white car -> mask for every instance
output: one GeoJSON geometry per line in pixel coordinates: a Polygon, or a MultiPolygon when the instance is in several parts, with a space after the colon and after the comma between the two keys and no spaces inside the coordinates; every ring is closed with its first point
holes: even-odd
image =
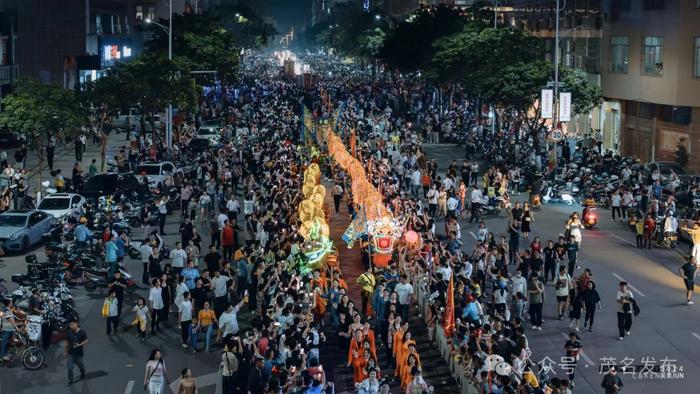
{"type": "Polygon", "coordinates": [[[37,207],[37,210],[50,214],[57,218],[62,218],[71,216],[78,218],[83,213],[83,209],[86,199],[82,196],[78,194],[68,193],[53,193],[43,198],[37,207]]]}
{"type": "Polygon", "coordinates": [[[176,168],[174,164],[166,161],[167,162],[145,162],[138,166],[134,172],[140,182],[144,176],[148,179],[149,188],[160,188],[165,180],[168,174],[173,175],[180,173],[184,173],[182,169],[176,168]]]}
{"type": "Polygon", "coordinates": [[[199,128],[197,132],[197,137],[211,140],[215,142],[219,142],[222,138],[221,127],[217,122],[204,122],[199,128]]]}

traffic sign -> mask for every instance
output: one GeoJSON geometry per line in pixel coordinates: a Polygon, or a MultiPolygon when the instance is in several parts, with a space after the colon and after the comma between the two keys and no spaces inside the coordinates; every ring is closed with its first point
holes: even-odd
{"type": "Polygon", "coordinates": [[[564,135],[561,129],[553,129],[550,135],[552,139],[556,142],[558,142],[564,139],[564,135]]]}

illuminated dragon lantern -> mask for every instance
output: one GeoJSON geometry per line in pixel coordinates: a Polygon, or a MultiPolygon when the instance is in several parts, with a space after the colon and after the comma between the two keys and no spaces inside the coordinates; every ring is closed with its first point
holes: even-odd
{"type": "Polygon", "coordinates": [[[304,171],[304,181],[302,187],[302,192],[305,198],[299,205],[298,210],[298,217],[301,222],[299,233],[304,239],[304,243],[302,247],[302,251],[307,258],[307,263],[310,269],[316,268],[322,264],[324,256],[331,250],[333,244],[329,237],[330,232],[323,207],[326,192],[325,187],[319,184],[321,174],[319,166],[314,162],[304,171]]]}
{"type": "MultiPolygon", "coordinates": [[[[403,230],[403,225],[399,219],[393,217],[383,204],[383,197],[368,179],[363,164],[350,154],[340,138],[328,128],[326,132],[326,138],[329,154],[334,158],[336,162],[350,174],[352,183],[351,188],[353,195],[353,203],[360,208],[364,216],[365,221],[363,230],[370,236],[374,253],[384,256],[375,256],[374,265],[381,267],[386,265],[396,244],[400,240],[403,230]]],[[[362,233],[356,219],[346,233],[344,240],[351,246],[356,238],[362,233]]]]}

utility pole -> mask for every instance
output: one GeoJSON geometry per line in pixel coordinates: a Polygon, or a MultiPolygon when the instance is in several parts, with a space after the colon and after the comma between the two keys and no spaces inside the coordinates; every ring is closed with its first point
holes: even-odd
{"type": "MultiPolygon", "coordinates": [[[[495,107],[492,103],[490,107],[491,108],[490,112],[491,116],[491,123],[492,138],[495,134],[496,124],[496,111],[495,107]]],[[[494,6],[494,30],[497,30],[497,9],[498,5],[497,0],[493,0],[494,6]]]]}
{"type": "MultiPolygon", "coordinates": [[[[559,45],[560,43],[560,33],[559,29],[560,15],[561,8],[560,7],[560,0],[556,0],[555,19],[555,46],[554,83],[554,87],[553,124],[553,128],[557,128],[559,123],[559,110],[558,106],[559,104],[559,75],[560,49],[559,45]]],[[[557,164],[557,148],[558,142],[555,140],[553,148],[553,161],[554,169],[556,172],[557,164]]]]}
{"type": "MultiPolygon", "coordinates": [[[[166,136],[166,140],[169,153],[172,155],[172,104],[171,101],[168,105],[166,136]]],[[[172,22],[173,18],[172,7],[172,0],[169,0],[169,15],[168,44],[168,57],[171,62],[172,60],[172,39],[173,31],[172,22]]]]}

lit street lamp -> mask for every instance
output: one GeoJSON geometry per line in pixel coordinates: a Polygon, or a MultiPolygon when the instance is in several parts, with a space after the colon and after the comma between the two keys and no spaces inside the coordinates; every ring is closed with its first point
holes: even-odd
{"type": "MultiPolygon", "coordinates": [[[[169,0],[169,26],[167,27],[160,23],[153,20],[149,18],[144,21],[148,24],[153,24],[158,26],[164,30],[168,36],[168,58],[171,62],[172,60],[172,0],[169,0]]],[[[172,151],[172,103],[169,103],[167,108],[166,115],[166,141],[169,153],[173,152],[172,151]]]]}

